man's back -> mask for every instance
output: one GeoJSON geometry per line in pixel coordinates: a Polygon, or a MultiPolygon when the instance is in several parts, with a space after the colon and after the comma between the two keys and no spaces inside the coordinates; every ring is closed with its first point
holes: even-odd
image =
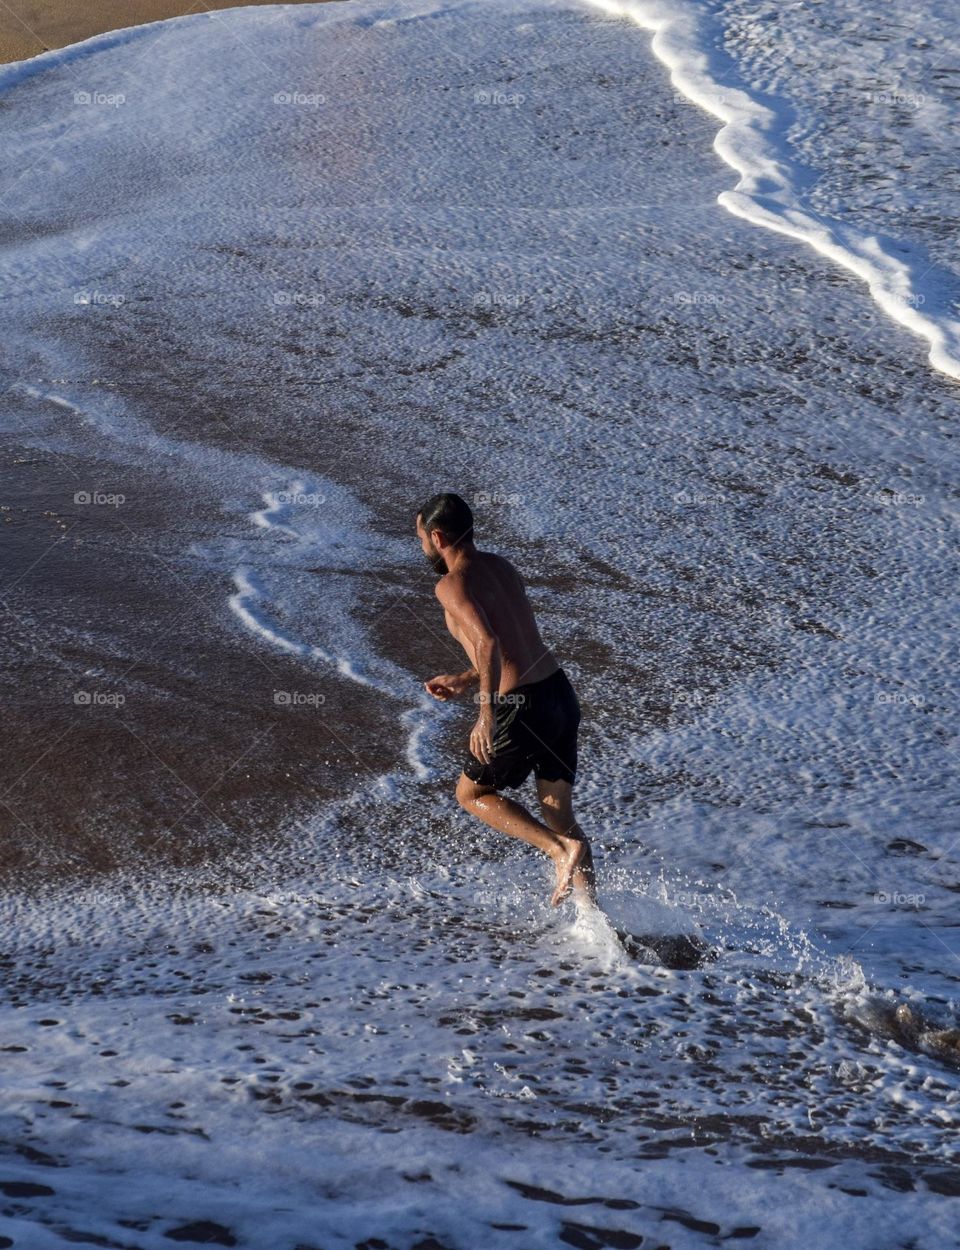
{"type": "MultiPolygon", "coordinates": [[[[499,693],[504,694],[520,685],[538,681],[556,671],[559,666],[556,659],[543,642],[520,575],[508,559],[493,553],[476,551],[471,560],[456,573],[446,577],[462,577],[464,587],[483,611],[500,644],[501,654],[501,669],[499,693]]],[[[447,626],[464,646],[464,641],[455,627],[455,623],[447,613],[447,626]]]]}

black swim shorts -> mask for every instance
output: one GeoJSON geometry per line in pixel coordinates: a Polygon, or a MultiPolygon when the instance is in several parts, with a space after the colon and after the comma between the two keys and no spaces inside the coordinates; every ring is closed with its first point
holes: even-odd
{"type": "Polygon", "coordinates": [[[536,777],[551,781],[561,779],[574,784],[577,766],[577,735],[581,713],[577,698],[565,671],[561,668],[539,681],[518,686],[501,697],[495,708],[493,755],[490,763],[484,764],[469,752],[462,771],[477,784],[515,788],[524,783],[532,768],[536,777]]]}

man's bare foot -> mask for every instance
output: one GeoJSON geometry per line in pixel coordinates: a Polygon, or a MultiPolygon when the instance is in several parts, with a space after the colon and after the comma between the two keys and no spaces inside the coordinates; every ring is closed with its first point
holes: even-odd
{"type": "Polygon", "coordinates": [[[572,876],[572,886],[579,902],[586,901],[594,906],[598,906],[595,872],[591,847],[587,844],[585,852],[578,865],[576,865],[572,876]]]}
{"type": "Polygon", "coordinates": [[[573,876],[587,849],[587,841],[564,838],[564,842],[570,844],[560,856],[556,857],[554,861],[557,869],[557,885],[551,897],[552,906],[558,906],[569,891],[571,887],[573,876]]]}

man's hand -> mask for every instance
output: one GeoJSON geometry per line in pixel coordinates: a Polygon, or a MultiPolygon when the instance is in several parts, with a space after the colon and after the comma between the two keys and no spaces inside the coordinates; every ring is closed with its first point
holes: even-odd
{"type": "Polygon", "coordinates": [[[495,727],[495,718],[493,706],[486,703],[482,708],[479,716],[471,732],[470,739],[470,751],[480,762],[485,764],[491,762],[493,758],[493,742],[495,727]]]}
{"type": "Polygon", "coordinates": [[[438,676],[424,683],[425,690],[439,700],[444,701],[461,696],[467,692],[477,679],[469,674],[469,673],[455,675],[447,674],[438,676]]]}

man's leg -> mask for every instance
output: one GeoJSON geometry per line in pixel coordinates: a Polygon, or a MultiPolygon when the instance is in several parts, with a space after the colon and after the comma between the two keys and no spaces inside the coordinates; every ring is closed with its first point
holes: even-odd
{"type": "Polygon", "coordinates": [[[556,905],[562,898],[558,893],[564,874],[569,875],[568,865],[572,857],[579,849],[579,840],[565,835],[536,820],[521,804],[496,792],[492,786],[479,784],[462,773],[456,789],[456,797],[463,808],[500,832],[523,839],[549,855],[557,867],[558,889],[551,900],[556,905]]]}
{"type": "MultiPolygon", "coordinates": [[[[567,859],[574,864],[573,871],[566,874],[567,882],[579,896],[597,906],[595,875],[591,848],[586,836],[576,820],[572,804],[572,785],[564,780],[548,780],[538,777],[536,783],[543,819],[556,834],[585,846],[582,855],[575,859],[572,852],[568,850],[567,859]]],[[[564,881],[558,881],[558,891],[563,885],[564,881]]]]}

